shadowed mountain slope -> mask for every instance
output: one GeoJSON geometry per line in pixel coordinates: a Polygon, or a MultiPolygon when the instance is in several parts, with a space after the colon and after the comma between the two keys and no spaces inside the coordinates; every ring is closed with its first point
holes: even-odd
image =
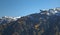
{"type": "MultiPolygon", "coordinates": [[[[42,12],[38,13],[32,14],[25,16],[22,17],[17,19],[18,20],[13,21],[15,20],[12,21],[12,20],[9,22],[3,22],[5,23],[1,22],[0,25],[0,35],[60,35],[60,8],[54,8],[56,9],[43,10],[39,10],[42,12]]],[[[1,20],[2,20],[2,19],[1,18],[1,20]]]]}

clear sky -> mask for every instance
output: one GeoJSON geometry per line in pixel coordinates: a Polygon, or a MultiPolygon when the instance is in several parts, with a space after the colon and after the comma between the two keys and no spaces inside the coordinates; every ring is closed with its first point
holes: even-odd
{"type": "Polygon", "coordinates": [[[41,12],[38,10],[43,9],[47,9],[51,8],[60,7],[60,0],[0,0],[0,17],[5,16],[15,16],[13,17],[20,16],[24,16],[29,14],[41,12]]]}

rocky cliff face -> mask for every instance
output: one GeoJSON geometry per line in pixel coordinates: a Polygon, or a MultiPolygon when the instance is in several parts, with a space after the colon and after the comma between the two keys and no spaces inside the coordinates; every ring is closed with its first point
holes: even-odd
{"type": "Polygon", "coordinates": [[[42,9],[40,13],[31,14],[26,16],[24,16],[20,18],[15,21],[12,21],[8,23],[4,22],[6,23],[0,23],[0,35],[60,35],[60,8],[54,8],[56,9],[43,10],[42,9]]]}

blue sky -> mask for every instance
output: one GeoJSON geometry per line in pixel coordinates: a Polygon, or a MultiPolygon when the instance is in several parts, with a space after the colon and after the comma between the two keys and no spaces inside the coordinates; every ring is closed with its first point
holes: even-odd
{"type": "Polygon", "coordinates": [[[60,0],[0,0],[0,17],[5,16],[13,16],[14,17],[19,16],[23,16],[28,15],[33,13],[37,13],[41,11],[38,10],[43,9],[47,9],[51,8],[60,7],[60,0]]]}

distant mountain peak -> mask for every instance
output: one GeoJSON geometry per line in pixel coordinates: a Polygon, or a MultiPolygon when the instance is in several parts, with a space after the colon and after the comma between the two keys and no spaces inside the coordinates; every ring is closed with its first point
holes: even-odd
{"type": "Polygon", "coordinates": [[[5,18],[16,19],[22,17],[20,16],[16,17],[4,16],[1,18],[5,18]]]}
{"type": "Polygon", "coordinates": [[[15,21],[17,21],[20,17],[21,16],[17,17],[12,17],[8,16],[4,16],[0,18],[0,24],[3,23],[9,23],[15,21]]]}

